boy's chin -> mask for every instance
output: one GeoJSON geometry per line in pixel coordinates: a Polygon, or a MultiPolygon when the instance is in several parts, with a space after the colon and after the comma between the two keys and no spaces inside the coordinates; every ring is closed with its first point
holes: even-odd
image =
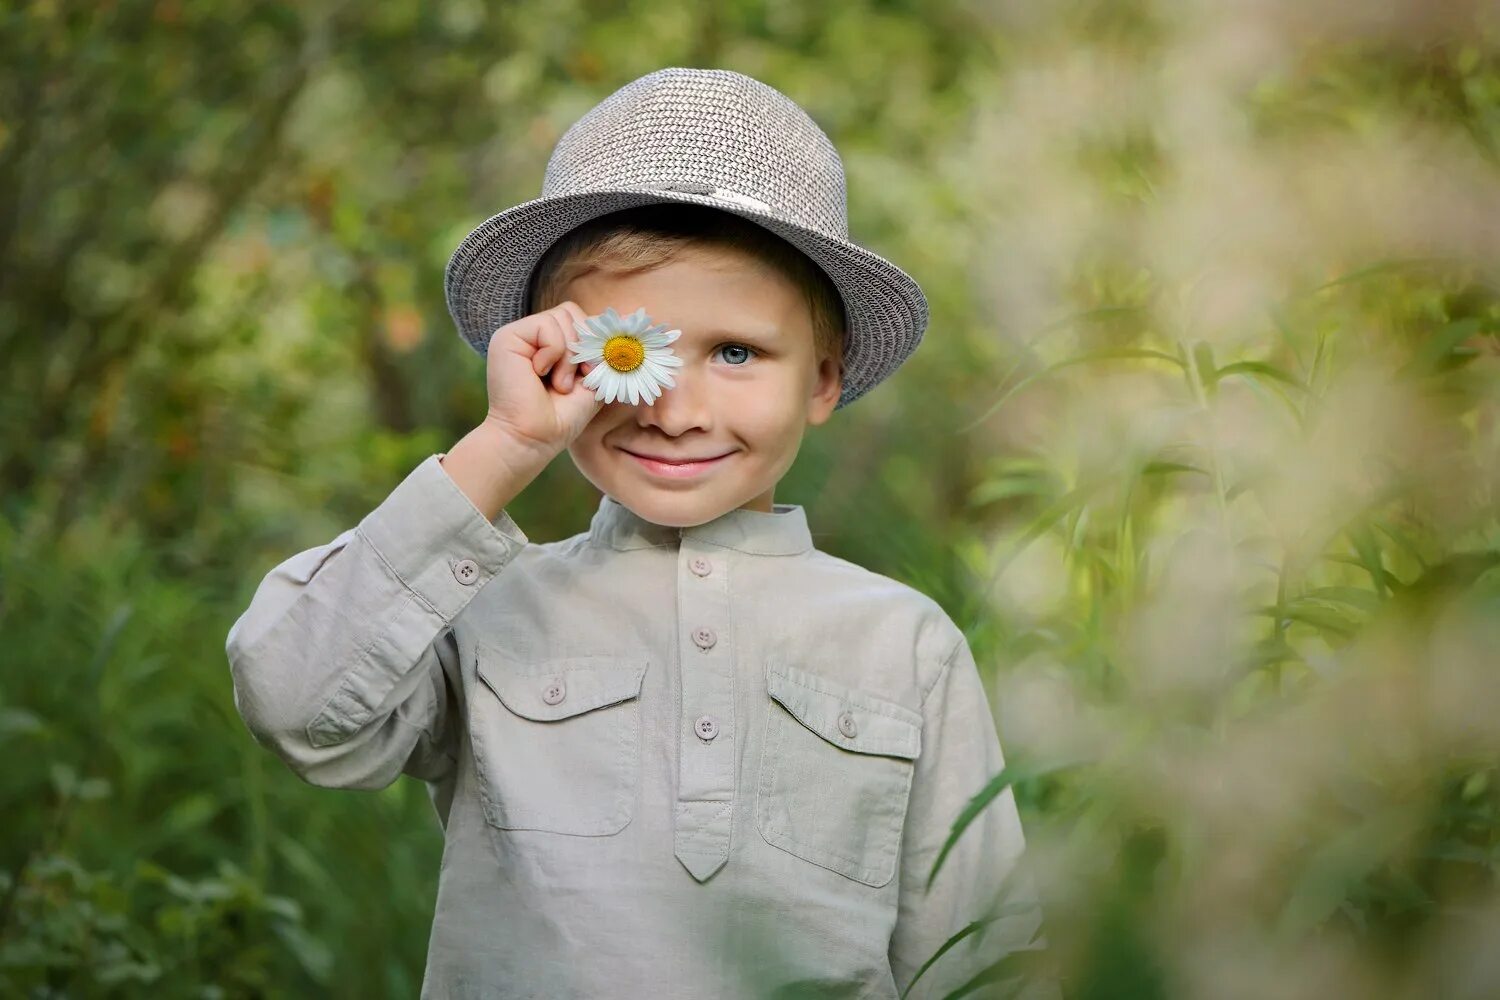
{"type": "Polygon", "coordinates": [[[708,522],[741,505],[737,502],[726,499],[714,491],[703,487],[679,490],[661,490],[630,488],[610,494],[642,519],[667,527],[692,527],[708,522]]]}

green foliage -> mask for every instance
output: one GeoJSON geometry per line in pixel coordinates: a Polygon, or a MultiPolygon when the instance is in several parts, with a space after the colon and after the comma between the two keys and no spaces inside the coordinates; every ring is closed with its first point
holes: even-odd
{"type": "Polygon", "coordinates": [[[263,997],[284,979],[278,952],[292,957],[313,982],[326,981],[333,962],[328,948],[307,932],[299,905],[292,899],[267,895],[259,883],[223,860],[216,874],[190,881],[144,861],[123,880],[108,872],[89,872],[64,855],[37,858],[21,872],[18,886],[5,886],[13,912],[8,916],[26,931],[0,948],[0,984],[23,995],[263,997]]]}

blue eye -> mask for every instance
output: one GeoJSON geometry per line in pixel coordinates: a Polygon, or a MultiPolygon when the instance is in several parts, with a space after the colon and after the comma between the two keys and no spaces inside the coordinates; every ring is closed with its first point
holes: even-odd
{"type": "MultiPolygon", "coordinates": [[[[755,353],[754,349],[745,345],[737,344],[725,344],[721,349],[727,351],[737,351],[755,353]]],[[[742,362],[737,362],[731,361],[731,363],[737,366],[742,362]]],[[[748,357],[743,359],[748,360],[748,357]]]]}

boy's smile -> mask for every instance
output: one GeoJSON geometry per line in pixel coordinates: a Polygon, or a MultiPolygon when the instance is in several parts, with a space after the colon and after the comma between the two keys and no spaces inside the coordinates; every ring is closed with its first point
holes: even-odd
{"type": "Polygon", "coordinates": [[[771,513],[775,485],[794,462],[806,425],[823,423],[835,408],[841,389],[839,359],[816,359],[811,314],[795,284],[749,256],[726,250],[697,249],[662,266],[635,273],[590,272],[572,281],[565,294],[591,316],[612,305],[621,314],[643,307],[653,320],[683,331],[671,348],[685,363],[672,372],[676,383],[651,404],[607,403],[568,448],[576,466],[596,487],[650,522],[679,527],[700,524],[739,507],[771,513]]]}

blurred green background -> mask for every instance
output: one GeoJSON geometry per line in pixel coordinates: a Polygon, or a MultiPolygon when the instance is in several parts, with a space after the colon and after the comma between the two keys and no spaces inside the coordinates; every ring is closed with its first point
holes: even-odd
{"type": "MultiPolygon", "coordinates": [[[[485,413],[483,364],[457,336],[442,301],[442,267],[461,237],[493,212],[536,196],[550,148],[569,123],[620,85],[664,65],[728,67],[754,75],[799,101],[839,145],[849,179],[851,235],[916,275],[933,304],[926,342],[894,378],[811,434],[776,500],[806,505],[818,546],[931,593],[966,630],[988,680],[1046,910],[1052,968],[1077,997],[1492,997],[1500,995],[1500,569],[1500,34],[1493,2],[1208,2],[577,2],[19,2],[0,9],[0,786],[0,996],[415,996],[420,982],[442,840],[423,786],[406,778],[380,794],[314,790],[253,743],[234,711],[223,639],[269,567],[357,522],[422,458],[455,442],[485,413]]],[[[582,531],[598,497],[563,455],[509,510],[538,541],[582,531]]]]}

